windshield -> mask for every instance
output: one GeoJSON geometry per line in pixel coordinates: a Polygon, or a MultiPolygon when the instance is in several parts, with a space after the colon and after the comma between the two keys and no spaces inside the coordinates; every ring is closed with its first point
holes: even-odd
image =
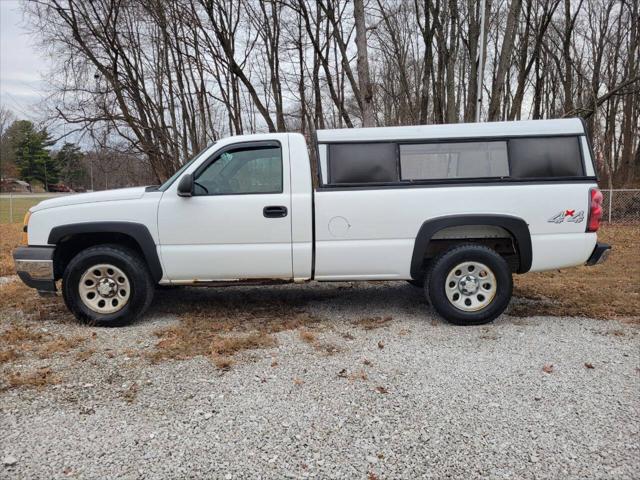
{"type": "Polygon", "coordinates": [[[193,163],[197,160],[208,150],[217,142],[213,142],[202,150],[180,168],[156,190],[163,192],[167,189],[174,183],[176,179],[180,177],[185,170],[193,163]]]}

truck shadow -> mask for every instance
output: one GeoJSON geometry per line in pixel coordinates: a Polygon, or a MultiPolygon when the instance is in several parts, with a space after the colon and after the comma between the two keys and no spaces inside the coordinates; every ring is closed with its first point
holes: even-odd
{"type": "Polygon", "coordinates": [[[161,288],[157,291],[153,304],[142,321],[166,315],[181,317],[192,314],[203,316],[210,312],[211,318],[234,315],[269,315],[286,317],[304,312],[322,318],[351,320],[370,316],[419,315],[433,317],[433,312],[425,298],[423,291],[404,282],[360,282],[320,283],[312,282],[303,284],[291,284],[275,286],[194,287],[161,288]]]}

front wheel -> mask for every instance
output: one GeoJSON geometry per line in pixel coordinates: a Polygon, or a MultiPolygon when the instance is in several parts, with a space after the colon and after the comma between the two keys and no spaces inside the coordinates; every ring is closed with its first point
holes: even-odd
{"type": "Polygon", "coordinates": [[[143,314],[151,302],[154,291],[154,285],[146,265],[135,251],[120,245],[100,245],[81,251],[68,264],[64,272],[62,291],[66,305],[78,320],[87,324],[106,327],[122,326],[130,323],[143,314]]]}
{"type": "Polygon", "coordinates": [[[452,323],[459,325],[477,325],[490,322],[500,315],[508,306],[512,293],[512,275],[506,260],[493,250],[483,246],[470,244],[456,247],[449,250],[436,259],[428,274],[428,278],[425,284],[425,291],[433,306],[440,315],[452,323]]]}

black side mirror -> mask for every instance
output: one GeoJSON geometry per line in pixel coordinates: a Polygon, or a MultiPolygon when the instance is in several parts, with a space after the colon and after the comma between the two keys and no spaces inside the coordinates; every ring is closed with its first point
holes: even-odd
{"type": "Polygon", "coordinates": [[[193,183],[194,183],[192,174],[185,174],[181,179],[178,185],[177,190],[179,196],[184,197],[191,197],[193,190],[193,183]]]}

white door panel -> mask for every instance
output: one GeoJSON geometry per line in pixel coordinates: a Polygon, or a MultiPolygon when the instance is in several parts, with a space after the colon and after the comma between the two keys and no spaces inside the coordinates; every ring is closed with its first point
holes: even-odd
{"type": "Polygon", "coordinates": [[[220,280],[244,278],[292,278],[291,241],[291,229],[290,214],[283,218],[265,218],[262,211],[265,206],[288,206],[288,194],[265,194],[261,195],[233,195],[165,198],[161,201],[158,221],[161,243],[161,253],[167,276],[170,280],[220,280]]]}
{"type": "MultiPolygon", "coordinates": [[[[279,142],[282,152],[282,193],[253,193],[266,185],[267,189],[274,190],[274,172],[267,167],[267,173],[261,176],[237,176],[249,163],[256,161],[249,159],[248,151],[256,152],[261,148],[224,147],[230,150],[221,157],[217,152],[211,157],[223,159],[226,167],[207,167],[197,177],[210,194],[205,194],[205,190],[199,185],[193,188],[196,195],[189,197],[180,197],[174,189],[166,190],[160,202],[158,216],[158,227],[161,255],[167,279],[178,282],[272,278],[289,279],[293,277],[292,254],[291,194],[289,168],[289,151],[287,141],[279,142]],[[286,207],[286,217],[265,217],[264,207],[286,207]],[[251,193],[229,193],[244,190],[251,193]]],[[[265,153],[265,159],[272,163],[276,156],[265,153]]],[[[263,161],[256,153],[257,162],[263,161]]],[[[272,146],[263,150],[274,150],[272,146]]]]}
{"type": "Polygon", "coordinates": [[[161,248],[165,267],[170,274],[171,280],[176,282],[187,281],[231,281],[252,278],[290,279],[292,275],[291,262],[291,245],[286,243],[263,244],[227,244],[205,245],[166,245],[161,248]]]}

